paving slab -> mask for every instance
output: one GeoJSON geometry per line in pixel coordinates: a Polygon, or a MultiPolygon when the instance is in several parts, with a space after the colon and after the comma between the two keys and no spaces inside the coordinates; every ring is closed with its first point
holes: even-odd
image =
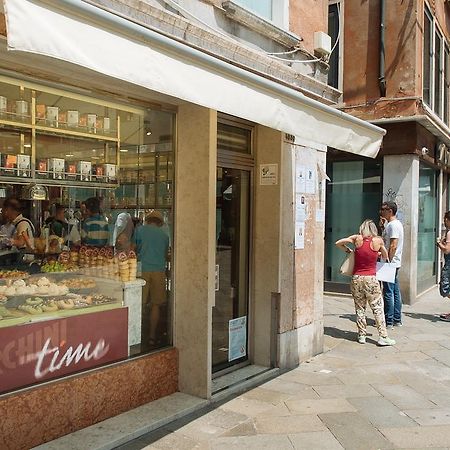
{"type": "Polygon", "coordinates": [[[378,392],[392,403],[402,410],[407,409],[423,409],[436,407],[435,405],[425,397],[417,392],[409,386],[401,385],[390,385],[374,384],[373,386],[378,392]]]}
{"type": "Polygon", "coordinates": [[[226,411],[230,411],[250,417],[255,416],[264,412],[275,409],[277,407],[269,403],[258,400],[243,398],[245,397],[240,396],[220,406],[220,408],[226,411]]]}
{"type": "Polygon", "coordinates": [[[211,450],[292,450],[295,449],[288,436],[276,435],[257,435],[253,436],[225,437],[221,437],[211,442],[211,450]]]}
{"type": "Polygon", "coordinates": [[[357,411],[346,399],[340,398],[335,399],[323,399],[311,400],[307,399],[303,400],[290,400],[286,402],[286,405],[292,413],[299,414],[309,414],[332,413],[346,412],[357,411]]]}
{"type": "Polygon", "coordinates": [[[285,393],[260,387],[258,387],[247,392],[242,395],[243,398],[257,400],[271,404],[277,405],[293,397],[293,393],[285,393]]]}
{"type": "Polygon", "coordinates": [[[277,378],[262,385],[262,387],[269,390],[287,394],[290,396],[298,395],[301,398],[318,398],[318,395],[314,389],[310,386],[294,382],[283,380],[277,378]]]}
{"type": "Polygon", "coordinates": [[[369,450],[390,449],[394,447],[370,422],[357,413],[346,412],[348,413],[342,413],[320,414],[319,417],[333,434],[342,446],[347,450],[369,450]]]}
{"type": "Polygon", "coordinates": [[[377,397],[381,394],[368,384],[357,384],[355,385],[337,385],[313,386],[313,389],[319,394],[320,398],[342,398],[365,397],[377,397]]]}
{"type": "Polygon", "coordinates": [[[250,419],[245,422],[238,425],[225,432],[222,436],[224,437],[245,436],[257,435],[255,424],[253,420],[254,419],[250,419]]]}
{"type": "Polygon", "coordinates": [[[317,415],[292,415],[285,417],[258,417],[254,419],[255,427],[258,434],[287,434],[311,431],[323,431],[327,429],[317,415]]]}
{"type": "Polygon", "coordinates": [[[293,434],[289,435],[290,440],[296,450],[342,450],[343,448],[336,439],[330,431],[326,430],[327,431],[313,432],[309,432],[293,434]]]}
{"type": "MultiPolygon", "coordinates": [[[[441,425],[450,425],[450,408],[448,407],[446,408],[425,409],[411,410],[405,410],[404,412],[416,422],[420,425],[426,426],[441,425]]],[[[448,444],[450,444],[450,435],[448,444]]]]}
{"type": "Polygon", "coordinates": [[[423,426],[400,428],[381,428],[380,430],[387,439],[399,448],[406,449],[429,448],[439,447],[448,448],[450,441],[450,425],[442,425],[440,426],[433,426],[423,427],[423,426]]]}
{"type": "Polygon", "coordinates": [[[312,386],[313,385],[328,385],[343,384],[336,376],[332,374],[318,373],[306,373],[299,369],[295,369],[280,376],[278,378],[283,381],[289,381],[312,386]]]}
{"type": "Polygon", "coordinates": [[[383,397],[378,397],[376,398],[353,398],[349,399],[349,403],[355,407],[360,415],[364,417],[373,425],[378,428],[383,427],[398,427],[417,426],[416,422],[397,407],[383,397]]]}

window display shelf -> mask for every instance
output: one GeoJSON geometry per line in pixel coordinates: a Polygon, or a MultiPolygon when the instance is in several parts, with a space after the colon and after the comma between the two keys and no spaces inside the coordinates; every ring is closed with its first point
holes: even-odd
{"type": "Polygon", "coordinates": [[[63,135],[67,136],[74,137],[86,138],[98,141],[102,141],[119,142],[117,134],[115,136],[109,135],[99,134],[95,132],[83,131],[79,131],[75,129],[68,129],[36,125],[30,127],[33,128],[39,133],[44,133],[50,135],[63,135]]]}
{"type": "Polygon", "coordinates": [[[21,184],[28,185],[33,183],[46,186],[74,187],[87,188],[115,189],[119,186],[118,182],[114,182],[86,181],[68,179],[66,180],[58,179],[54,179],[34,177],[22,177],[11,175],[12,176],[4,175],[0,175],[0,183],[12,184],[21,184]]]}
{"type": "Polygon", "coordinates": [[[63,128],[46,126],[37,124],[27,123],[0,119],[0,126],[5,127],[10,127],[14,129],[14,131],[19,131],[22,129],[26,131],[34,130],[38,133],[50,135],[63,135],[73,137],[88,138],[97,141],[119,142],[119,138],[116,132],[113,136],[113,132],[108,135],[98,133],[94,131],[81,131],[81,126],[80,130],[69,128],[63,128]]]}

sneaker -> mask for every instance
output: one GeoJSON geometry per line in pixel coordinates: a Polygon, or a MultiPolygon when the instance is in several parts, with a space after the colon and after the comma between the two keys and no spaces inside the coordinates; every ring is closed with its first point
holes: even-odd
{"type": "Polygon", "coordinates": [[[448,315],[441,315],[440,318],[441,321],[450,322],[450,314],[446,314],[448,315]]]}
{"type": "Polygon", "coordinates": [[[366,342],[366,336],[364,335],[359,335],[358,338],[358,342],[361,344],[365,344],[366,342]]]}
{"type": "Polygon", "coordinates": [[[392,324],[386,324],[386,329],[391,330],[395,329],[394,328],[394,325],[392,324]]]}
{"type": "Polygon", "coordinates": [[[378,346],[390,346],[395,345],[396,341],[388,337],[380,337],[377,343],[378,346]]]}
{"type": "Polygon", "coordinates": [[[393,327],[401,327],[403,326],[402,322],[394,322],[393,327]]]}

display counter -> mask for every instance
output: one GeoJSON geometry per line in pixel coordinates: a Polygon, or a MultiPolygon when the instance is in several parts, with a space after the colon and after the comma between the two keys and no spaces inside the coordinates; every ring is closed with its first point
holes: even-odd
{"type": "Polygon", "coordinates": [[[92,276],[88,276],[74,272],[37,274],[29,275],[25,272],[17,271],[4,271],[0,273],[11,278],[0,279],[0,328],[9,327],[77,316],[111,310],[125,306],[128,310],[128,355],[131,348],[141,343],[141,310],[142,288],[145,284],[144,280],[140,279],[124,282],[92,276]]]}

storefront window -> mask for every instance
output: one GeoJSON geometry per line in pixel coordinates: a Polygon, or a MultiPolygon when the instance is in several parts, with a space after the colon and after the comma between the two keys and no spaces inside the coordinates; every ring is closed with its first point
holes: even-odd
{"type": "Polygon", "coordinates": [[[435,244],[435,240],[439,233],[437,223],[437,205],[436,172],[433,168],[421,163],[419,171],[419,188],[418,199],[419,203],[418,212],[418,223],[417,276],[417,283],[418,293],[422,292],[436,283],[436,270],[437,252],[435,244]]]}
{"type": "Polygon", "coordinates": [[[2,212],[0,234],[0,367],[4,381],[0,393],[139,355],[170,344],[171,277],[174,171],[173,113],[152,110],[143,105],[122,104],[110,99],[90,97],[37,84],[1,77],[0,82],[0,206],[2,212]]]}
{"type": "MultiPolygon", "coordinates": [[[[343,253],[335,247],[335,242],[339,239],[356,233],[363,220],[367,218],[371,219],[378,223],[378,214],[381,198],[381,162],[369,160],[349,161],[332,161],[334,152],[330,151],[330,160],[327,165],[327,173],[331,180],[327,185],[327,196],[326,201],[327,209],[325,229],[326,233],[325,244],[326,248],[325,263],[325,277],[326,289],[337,290],[343,290],[348,289],[348,277],[341,276],[339,269],[344,257],[343,253]]],[[[339,157],[337,151],[335,156],[339,157]]]]}

